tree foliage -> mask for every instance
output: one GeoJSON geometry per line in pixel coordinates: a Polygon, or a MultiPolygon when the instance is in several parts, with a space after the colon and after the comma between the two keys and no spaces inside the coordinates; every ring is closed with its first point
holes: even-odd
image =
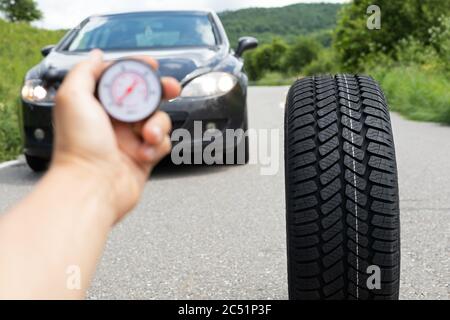
{"type": "MultiPolygon", "coordinates": [[[[219,14],[220,17],[229,37],[231,45],[236,45],[239,37],[249,35],[257,37],[263,43],[270,43],[274,37],[283,38],[287,43],[294,41],[298,36],[331,29],[336,25],[337,13],[343,5],[326,3],[313,4],[301,3],[278,8],[251,8],[234,11],[227,11],[219,14]]],[[[318,36],[325,37],[323,41],[329,43],[329,39],[325,33],[318,36]]]]}
{"type": "Polygon", "coordinates": [[[264,44],[255,50],[248,52],[245,56],[245,62],[247,72],[251,80],[256,80],[262,77],[267,72],[277,72],[298,75],[305,66],[317,59],[322,49],[322,47],[318,41],[311,37],[298,37],[292,44],[288,44],[280,38],[274,38],[270,44],[264,44]]]}
{"type": "Polygon", "coordinates": [[[288,50],[286,55],[285,64],[285,69],[293,73],[298,73],[307,65],[317,58],[321,49],[321,45],[317,41],[310,37],[299,37],[288,50]]]}
{"type": "Polygon", "coordinates": [[[395,59],[395,55],[396,47],[401,40],[411,37],[426,45],[430,44],[430,38],[429,29],[439,24],[439,17],[450,15],[450,1],[434,0],[408,0],[402,1],[382,0],[378,0],[376,4],[381,8],[381,29],[377,30],[370,30],[366,27],[366,23],[369,16],[366,12],[368,6],[372,4],[373,0],[355,0],[350,4],[345,6],[341,12],[335,33],[334,46],[339,57],[345,67],[350,70],[354,71],[361,70],[366,60],[368,55],[384,54],[395,59]]]}
{"type": "Polygon", "coordinates": [[[12,22],[22,21],[25,22],[31,22],[42,18],[42,12],[38,9],[37,4],[34,0],[0,0],[0,11],[4,12],[7,19],[12,22]]]}
{"type": "Polygon", "coordinates": [[[288,48],[287,44],[283,40],[278,38],[274,38],[270,44],[262,44],[256,49],[245,54],[245,58],[246,64],[246,69],[249,75],[250,79],[257,79],[261,77],[266,71],[282,71],[284,59],[284,56],[288,48]]]}

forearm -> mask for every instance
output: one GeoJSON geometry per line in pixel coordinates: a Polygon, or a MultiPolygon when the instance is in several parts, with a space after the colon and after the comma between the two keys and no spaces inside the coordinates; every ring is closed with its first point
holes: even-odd
{"type": "Polygon", "coordinates": [[[95,266],[103,248],[109,231],[113,223],[111,211],[111,195],[108,184],[104,179],[100,179],[89,174],[81,168],[61,168],[57,167],[49,170],[32,193],[18,205],[0,219],[0,298],[83,298],[95,270],[95,266]],[[81,277],[81,287],[76,289],[78,269],[81,277]]]}
{"type": "MultiPolygon", "coordinates": [[[[18,205],[0,218],[0,298],[80,298],[84,297],[111,227],[136,205],[152,168],[171,150],[169,134],[171,128],[170,117],[162,111],[155,112],[149,119],[132,125],[110,119],[94,94],[100,76],[109,65],[103,61],[101,52],[95,49],[86,60],[76,65],[66,76],[57,93],[53,110],[55,136],[52,167],[31,194],[18,205]],[[81,280],[80,288],[76,291],[78,270],[81,280]]],[[[180,94],[180,85],[175,79],[163,78],[164,99],[175,99],[180,94]]],[[[140,59],[157,69],[157,62],[146,56],[140,59]]]]}

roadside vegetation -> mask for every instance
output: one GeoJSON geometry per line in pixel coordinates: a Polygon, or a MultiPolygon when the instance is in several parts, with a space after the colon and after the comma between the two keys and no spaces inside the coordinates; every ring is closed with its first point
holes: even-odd
{"type": "Polygon", "coordinates": [[[317,74],[345,72],[368,74],[375,78],[381,85],[385,92],[391,108],[411,119],[440,122],[450,125],[450,2],[437,0],[422,1],[418,0],[399,1],[379,0],[377,3],[381,9],[381,30],[370,30],[365,26],[369,16],[366,11],[372,0],[359,0],[343,6],[338,15],[337,24],[333,30],[331,44],[322,43],[313,35],[301,35],[293,40],[277,37],[268,42],[264,42],[255,50],[248,52],[245,56],[247,69],[252,85],[268,85],[291,84],[293,78],[317,74]]]}
{"type": "MultiPolygon", "coordinates": [[[[450,124],[450,1],[435,0],[377,1],[381,9],[381,30],[370,30],[365,27],[368,16],[366,11],[372,0],[359,0],[346,5],[326,4],[300,4],[279,8],[253,8],[221,13],[221,18],[229,36],[232,46],[236,46],[238,37],[246,35],[256,36],[260,41],[258,49],[245,53],[246,67],[252,85],[290,85],[299,77],[316,74],[344,72],[370,74],[382,85],[392,109],[412,119],[440,122],[450,124]]],[[[0,19],[0,96],[0,162],[14,158],[21,152],[21,143],[19,119],[19,94],[25,72],[42,58],[39,50],[44,46],[56,42],[63,36],[64,31],[50,31],[32,27],[28,23],[41,15],[38,10],[31,14],[30,8],[35,1],[30,0],[0,0],[0,7],[8,21],[0,19]],[[20,10],[9,6],[22,6],[20,10]]]]}
{"type": "Polygon", "coordinates": [[[21,152],[21,141],[18,112],[19,112],[19,94],[23,79],[27,70],[38,63],[42,57],[40,51],[43,46],[55,43],[62,37],[63,32],[59,31],[51,31],[34,28],[23,22],[10,23],[0,19],[0,124],[0,162],[14,158],[21,152]]]}
{"type": "Polygon", "coordinates": [[[326,44],[331,42],[331,31],[336,25],[337,14],[343,5],[338,4],[324,3],[300,3],[282,7],[274,8],[250,8],[233,11],[226,11],[218,14],[227,32],[228,37],[232,46],[236,46],[239,37],[249,35],[255,36],[264,43],[271,42],[272,38],[278,37],[288,42],[292,42],[298,34],[305,35],[311,35],[320,42],[326,44]]]}

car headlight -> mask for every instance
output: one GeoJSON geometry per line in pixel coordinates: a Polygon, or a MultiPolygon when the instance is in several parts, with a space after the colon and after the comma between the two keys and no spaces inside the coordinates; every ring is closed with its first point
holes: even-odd
{"type": "Polygon", "coordinates": [[[53,102],[57,91],[53,88],[46,88],[43,84],[42,80],[38,79],[32,79],[30,80],[26,80],[21,92],[23,100],[30,102],[37,102],[48,103],[53,102]]]}
{"type": "Polygon", "coordinates": [[[200,76],[195,78],[186,85],[183,89],[181,93],[181,97],[199,97],[220,95],[228,92],[236,85],[237,81],[236,77],[231,74],[223,72],[212,72],[200,76]]]}

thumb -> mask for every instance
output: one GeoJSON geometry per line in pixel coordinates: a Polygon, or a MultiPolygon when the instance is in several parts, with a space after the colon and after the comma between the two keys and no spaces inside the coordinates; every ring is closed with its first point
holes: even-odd
{"type": "Polygon", "coordinates": [[[89,53],[88,59],[82,62],[77,65],[69,72],[64,81],[61,89],[63,90],[67,89],[71,91],[72,94],[86,94],[87,92],[92,93],[95,91],[96,83],[98,79],[103,71],[107,65],[103,62],[103,54],[101,50],[95,49],[89,53]]]}
{"type": "Polygon", "coordinates": [[[96,81],[100,76],[106,66],[103,60],[103,53],[102,51],[98,49],[93,49],[89,54],[88,64],[90,65],[91,70],[93,77],[94,77],[96,81]]]}
{"type": "Polygon", "coordinates": [[[65,127],[77,123],[78,129],[85,126],[84,130],[88,130],[90,126],[97,126],[105,120],[102,119],[108,120],[108,117],[101,107],[94,95],[97,81],[107,64],[103,62],[103,53],[99,50],[94,50],[89,55],[88,59],[78,64],[68,73],[59,89],[55,98],[56,105],[54,109],[53,116],[55,120],[55,128],[64,127],[58,123],[66,123],[65,127]]]}

